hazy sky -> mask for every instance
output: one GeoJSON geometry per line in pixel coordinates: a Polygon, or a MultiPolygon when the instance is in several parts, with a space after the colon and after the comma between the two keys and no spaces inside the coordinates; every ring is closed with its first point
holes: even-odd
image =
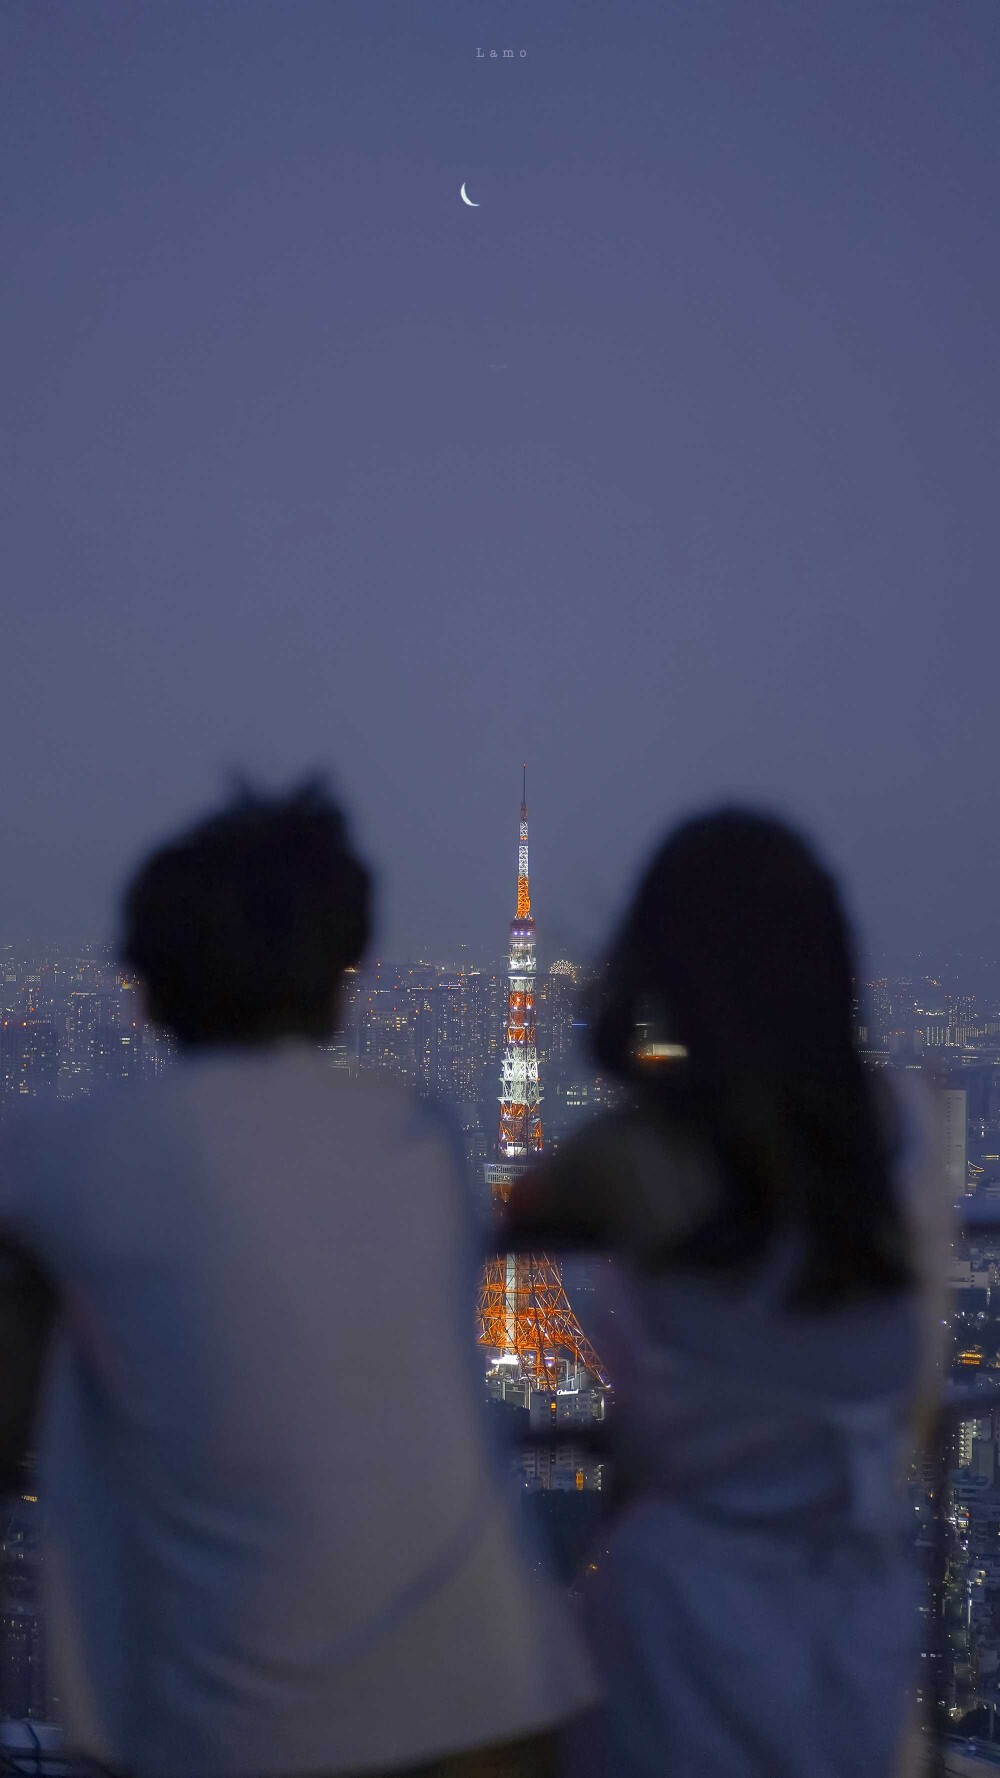
{"type": "Polygon", "coordinates": [[[840,865],[871,942],[1000,947],[997,498],[1000,481],[1000,11],[995,0],[499,0],[196,0],[6,0],[0,12],[5,476],[0,785],[5,847],[0,936],[106,936],[121,875],[139,848],[219,794],[233,765],[277,781],[317,764],[331,769],[384,876],[381,951],[453,954],[460,940],[499,951],[513,906],[520,763],[528,760],[535,898],[543,955],[582,949],[601,933],[654,834],[693,805],[729,794],[764,799],[804,820],[840,865]],[[476,59],[476,47],[526,49],[512,60],[476,59]]]}

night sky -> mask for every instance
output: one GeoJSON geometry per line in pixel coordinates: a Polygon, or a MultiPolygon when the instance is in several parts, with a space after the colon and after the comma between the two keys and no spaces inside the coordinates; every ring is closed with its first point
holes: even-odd
{"type": "Polygon", "coordinates": [[[997,571],[1000,399],[1000,8],[995,0],[489,0],[267,0],[6,0],[0,13],[5,468],[0,787],[5,844],[0,939],[109,937],[121,876],[141,848],[224,792],[231,767],[276,783],[316,766],[330,770],[384,876],[379,949],[399,957],[500,950],[513,907],[521,759],[527,759],[535,900],[543,960],[598,942],[645,850],[666,824],[704,801],[737,794],[789,812],[819,838],[841,870],[870,945],[1000,948],[1000,590],[997,571]],[[476,60],[476,46],[527,50],[513,60],[476,60]]]}

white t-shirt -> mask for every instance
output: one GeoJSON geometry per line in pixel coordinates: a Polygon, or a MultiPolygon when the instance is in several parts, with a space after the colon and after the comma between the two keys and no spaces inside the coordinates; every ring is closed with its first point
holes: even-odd
{"type": "Polygon", "coordinates": [[[467,1211],[446,1132],[435,1117],[385,1081],[338,1075],[308,1046],[287,1044],[262,1052],[219,1052],[181,1063],[162,1084],[55,1109],[5,1132],[0,1170],[0,1220],[30,1245],[55,1278],[67,1308],[42,1415],[42,1485],[49,1515],[49,1623],[64,1718],[79,1750],[141,1778],[270,1778],[390,1768],[548,1728],[591,1701],[585,1663],[559,1596],[532,1559],[487,1449],[473,1327],[475,1264],[467,1211]]]}

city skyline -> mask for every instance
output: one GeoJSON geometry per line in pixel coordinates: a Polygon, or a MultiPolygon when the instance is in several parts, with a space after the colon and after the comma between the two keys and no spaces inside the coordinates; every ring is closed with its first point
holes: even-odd
{"type": "MultiPolygon", "coordinates": [[[[995,1209],[1000,1200],[1000,1011],[945,983],[908,977],[875,982],[856,1031],[865,1068],[925,1074],[942,1111],[940,1164],[950,1197],[986,1223],[957,1237],[944,1285],[956,1335],[947,1364],[952,1380],[981,1393],[949,1431],[947,1497],[939,1499],[937,1469],[915,1459],[908,1476],[918,1557],[929,1568],[943,1550],[943,1635],[925,1644],[940,1660],[925,1691],[940,1701],[943,1721],[981,1734],[992,1699],[999,1644],[994,1627],[1000,1584],[995,1548],[1000,1501],[1000,1416],[989,1393],[1000,1359],[1000,1317],[991,1295],[1000,1285],[995,1209]],[[945,1514],[939,1541],[927,1511],[945,1514]]],[[[519,1147],[515,1100],[504,1044],[521,1016],[536,1042],[544,1094],[546,1147],[572,1140],[591,1116],[622,1104],[617,1083],[601,1078],[588,1055],[574,976],[565,966],[531,972],[524,919],[515,914],[508,967],[491,973],[369,962],[348,973],[340,1032],[319,1047],[331,1069],[372,1070],[446,1103],[461,1147],[466,1188],[483,1209],[505,1129],[519,1147]],[[525,981],[534,972],[537,1026],[532,1030],[525,981]]],[[[605,1488],[606,1435],[614,1430],[614,1374],[605,1377],[590,1342],[605,1257],[567,1256],[559,1263],[540,1255],[487,1265],[480,1306],[484,1386],[509,1435],[512,1413],[522,1416],[525,1441],[511,1451],[511,1468],[542,1533],[551,1539],[567,1586],[576,1578],[597,1514],[586,1505],[605,1488]],[[586,1357],[554,1394],[516,1371],[509,1336],[497,1361],[499,1323],[526,1294],[551,1312],[539,1350],[586,1357]],[[537,1442],[551,1429],[554,1406],[562,1435],[560,1444],[537,1442]],[[488,1313],[502,1295],[503,1312],[488,1313]]],[[[175,1064],[175,1045],[145,1024],[134,980],[105,957],[36,961],[32,969],[5,953],[0,970],[0,1126],[27,1104],[34,1110],[110,1088],[125,1096],[153,1083],[175,1064]]],[[[53,1739],[61,1712],[42,1644],[41,1499],[28,1469],[0,1527],[0,1708],[53,1739]]],[[[518,908],[527,904],[527,872],[519,867],[518,908]]]]}

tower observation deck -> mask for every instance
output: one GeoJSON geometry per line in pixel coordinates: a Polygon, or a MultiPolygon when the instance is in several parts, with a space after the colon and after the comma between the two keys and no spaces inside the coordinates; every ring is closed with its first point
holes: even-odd
{"type": "MultiPolygon", "coordinates": [[[[558,1265],[546,1254],[500,1255],[486,1263],[481,1281],[478,1320],[480,1343],[492,1352],[494,1365],[507,1365],[530,1388],[555,1392],[569,1370],[584,1371],[603,1382],[603,1369],[568,1301],[558,1265]]],[[[531,910],[528,862],[528,827],[525,774],[522,781],[516,910],[510,931],[507,1016],[503,1057],[496,1162],[486,1166],[486,1179],[495,1202],[505,1201],[514,1182],[537,1162],[543,1151],[541,1100],[535,1024],[535,925],[531,910]]]]}

